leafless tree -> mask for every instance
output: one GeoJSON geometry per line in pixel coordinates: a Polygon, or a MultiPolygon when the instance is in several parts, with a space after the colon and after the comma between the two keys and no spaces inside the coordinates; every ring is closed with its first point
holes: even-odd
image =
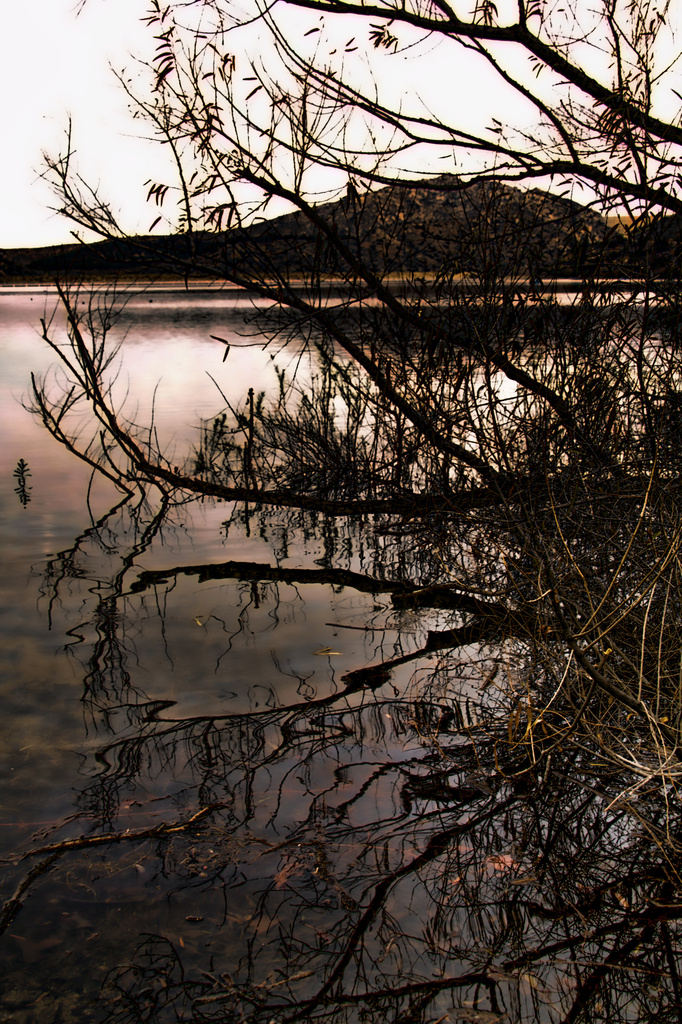
{"type": "MultiPolygon", "coordinates": [[[[277,370],[280,387],[271,400],[257,386],[209,420],[183,466],[163,458],[152,433],[128,422],[111,402],[106,321],[80,312],[67,285],[59,285],[67,314],[67,347],[47,323],[43,331],[69,375],[66,389],[35,380],[35,407],[50,432],[128,493],[154,486],[171,501],[197,495],[235,502],[245,518],[281,513],[377,522],[372,538],[391,536],[411,557],[382,566],[380,584],[398,606],[451,612],[450,628],[431,631],[419,651],[399,652],[345,678],[350,693],[386,681],[397,664],[438,652],[443,667],[424,682],[412,718],[436,750],[442,741],[436,705],[469,737],[466,781],[479,757],[507,787],[541,784],[558,757],[593,758],[610,778],[609,805],[640,819],[638,794],[655,793],[660,809],[679,780],[680,702],[680,293],[675,228],[681,209],[677,58],[668,5],[642,2],[573,5],[477,3],[472,12],[443,3],[357,4],[334,0],[302,0],[238,10],[217,1],[164,6],[155,0],[148,22],[159,43],[148,94],[139,97],[122,75],[133,105],[172,154],[177,180],[148,183],[148,194],[163,216],[177,197],[176,236],[126,239],[112,210],[78,178],[71,147],[48,163],[67,215],[102,234],[110,255],[126,240],[141,267],[234,282],[275,304],[251,322],[275,354],[284,345],[313,352],[317,371],[308,383],[277,370]],[[392,97],[379,72],[437,40],[444,54],[474,56],[487,75],[519,100],[519,122],[466,126],[464,103],[442,101],[445,85],[434,83],[434,113],[415,95],[392,97]],[[491,710],[483,699],[474,726],[448,690],[450,658],[473,648],[493,652],[507,680],[491,710]],[[573,301],[557,301],[556,277],[571,270],[581,281],[573,301]],[[620,213],[627,223],[610,227],[600,214],[620,213]],[[594,207],[584,212],[568,197],[576,191],[594,207]],[[552,195],[526,189],[537,182],[554,187],[552,195]]],[[[460,824],[442,841],[432,832],[413,863],[385,870],[373,889],[358,884],[361,907],[332,958],[321,940],[314,954],[327,964],[324,983],[263,1007],[263,1019],[294,1019],[339,1004],[389,1007],[394,1020],[416,1020],[430,1003],[419,986],[393,998],[383,988],[343,990],[344,973],[381,956],[364,938],[387,908],[385,898],[404,877],[433,885],[428,858],[444,856],[460,824]]],[[[198,736],[216,758],[202,782],[208,800],[232,747],[213,720],[173,726],[198,764],[198,736]]],[[[609,948],[562,1019],[577,1020],[608,964],[624,965],[651,923],[638,909],[622,945],[609,948]]],[[[223,1006],[237,991],[212,977],[194,991],[195,1006],[223,1006]]],[[[659,845],[680,849],[663,811],[642,825],[659,845]]],[[[119,762],[134,766],[161,737],[153,726],[119,762]]],[[[592,822],[592,801],[572,775],[576,820],[592,822]]],[[[280,568],[241,566],[243,579],[283,579],[280,568]]],[[[473,965],[465,984],[495,988],[487,966],[485,976],[473,965]]],[[[259,1020],[261,995],[249,985],[238,990],[259,1020]]],[[[293,943],[289,978],[312,953],[293,943]]],[[[286,745],[300,708],[290,708],[291,720],[277,723],[286,745]]],[[[320,876],[339,894],[345,885],[324,865],[320,876]]],[[[190,567],[136,582],[140,591],[190,567]]],[[[529,962],[526,954],[503,961],[502,972],[529,962]]],[[[488,664],[479,681],[485,694],[495,667],[488,664]]],[[[484,828],[485,810],[467,824],[484,828]]]]}

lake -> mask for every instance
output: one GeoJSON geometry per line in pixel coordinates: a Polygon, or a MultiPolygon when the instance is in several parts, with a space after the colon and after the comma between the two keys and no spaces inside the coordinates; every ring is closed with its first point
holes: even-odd
{"type": "MultiPolygon", "coordinates": [[[[30,412],[30,373],[47,374],[56,360],[40,337],[41,316],[63,330],[54,294],[25,290],[0,294],[0,350],[2,354],[2,626],[0,854],[2,860],[1,1019],[12,1024],[95,1021],[346,1022],[531,1022],[681,1020],[678,861],[656,836],[669,808],[656,796],[640,806],[639,818],[615,798],[621,783],[585,751],[560,751],[533,776],[499,760],[495,717],[524,666],[522,644],[473,642],[451,649],[432,638],[467,621],[461,613],[400,604],[392,580],[410,580],[414,563],[426,564],[438,539],[378,517],[326,519],[312,514],[250,511],[210,500],[166,506],[154,488],[128,501],[56,441],[30,412]]],[[[253,389],[277,391],[276,366],[311,376],[315,360],[300,346],[277,352],[244,323],[254,305],[233,294],[178,292],[123,293],[111,337],[120,343],[114,394],[132,422],[156,425],[158,447],[170,461],[189,462],[202,425],[253,389]]]]}

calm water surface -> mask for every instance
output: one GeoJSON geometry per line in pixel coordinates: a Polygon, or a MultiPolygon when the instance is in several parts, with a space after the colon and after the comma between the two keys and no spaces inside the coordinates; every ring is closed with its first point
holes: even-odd
{"type": "MultiPolygon", "coordinates": [[[[345,585],[337,571],[351,569],[371,578],[419,576],[454,539],[423,530],[403,544],[397,524],[333,522],[292,515],[239,516],[229,504],[199,502],[165,510],[157,493],[127,504],[54,440],[28,411],[31,372],[44,375],[55,361],[38,332],[41,316],[62,330],[54,295],[0,294],[1,401],[0,785],[0,1020],[5,1024],[69,1022],[262,1024],[304,1021],[392,1024],[681,1020],[678,862],[646,825],[677,827],[674,799],[651,798],[634,817],[605,791],[619,785],[576,747],[536,773],[523,771],[521,743],[509,744],[510,763],[500,763],[492,729],[520,704],[515,687],[531,676],[531,657],[520,641],[446,651],[427,643],[429,631],[461,625],[453,612],[398,611],[382,583],[345,585]],[[22,505],[13,473],[21,459],[29,466],[30,501],[22,505]]],[[[313,371],[299,349],[276,354],[243,328],[248,302],[197,292],[129,295],[111,334],[121,345],[114,394],[130,421],[155,425],[157,446],[175,463],[190,457],[200,424],[249,391],[276,388],[275,367],[313,371]]]]}
{"type": "MultiPolygon", "coordinates": [[[[284,706],[318,702],[339,692],[342,673],[400,648],[387,598],[319,584],[200,581],[194,573],[131,594],[130,587],[140,572],[237,560],[273,563],[273,541],[235,524],[225,535],[230,506],[197,503],[169,514],[148,541],[134,548],[157,503],[137,516],[126,507],[107,518],[117,494],[97,481],[89,488],[91,471],[57,443],[28,410],[31,371],[41,375],[56,361],[40,337],[40,317],[46,318],[58,336],[62,321],[53,295],[21,293],[0,295],[0,349],[2,353],[2,538],[1,613],[3,678],[0,693],[0,854],[92,833],[133,830],[189,817],[212,798],[235,800],[236,774],[249,775],[252,755],[266,761],[281,741],[280,727],[270,713],[284,706]],[[21,458],[29,465],[30,502],[22,507],[12,472],[21,458]],[[208,734],[238,724],[229,765],[208,734]],[[118,756],[118,744],[137,737],[140,747],[118,756]],[[195,746],[197,730],[206,746],[204,767],[195,746]],[[251,725],[238,716],[256,713],[251,725]],[[167,731],[169,743],[151,735],[167,731]]],[[[3,937],[5,1020],[77,1020],[81,1000],[95,998],[109,970],[130,957],[143,932],[159,934],[183,947],[213,945],[206,931],[217,925],[213,884],[201,895],[211,866],[200,865],[187,893],[191,856],[185,849],[170,868],[145,848],[124,845],[103,857],[86,849],[32,891],[3,937]],[[101,878],[82,868],[89,856],[101,859],[101,878]]],[[[160,447],[170,458],[184,459],[197,439],[199,419],[221,412],[224,396],[235,402],[251,387],[268,390],[275,383],[270,352],[243,331],[248,304],[210,294],[131,296],[112,333],[121,344],[116,392],[130,419],[148,424],[153,406],[160,447]],[[228,360],[211,334],[227,339],[232,345],[228,360]]],[[[249,795],[249,827],[261,830],[257,853],[292,829],[309,810],[309,781],[293,776],[295,745],[285,758],[275,759],[249,795]]],[[[253,898],[240,891],[233,900],[220,876],[220,944],[242,941],[253,898]]],[[[283,565],[316,567],[325,551],[321,538],[292,539],[283,565]]],[[[324,706],[304,727],[355,737],[342,718],[348,707],[361,703],[355,696],[334,707],[326,724],[324,706]]],[[[319,770],[313,786],[327,785],[348,753],[319,770]]],[[[391,736],[389,711],[377,738],[384,748],[403,742],[391,736]]],[[[23,866],[8,873],[6,896],[23,875],[23,866]]],[[[407,631],[399,642],[408,648],[418,640],[407,631]]],[[[279,367],[297,357],[278,355],[279,367]]],[[[276,856],[267,869],[277,875],[276,856]]]]}

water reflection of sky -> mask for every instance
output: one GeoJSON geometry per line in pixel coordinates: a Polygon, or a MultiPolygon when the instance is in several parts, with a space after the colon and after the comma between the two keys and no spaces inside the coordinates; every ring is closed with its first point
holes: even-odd
{"type": "MultiPolygon", "coordinates": [[[[272,365],[276,360],[281,369],[294,357],[264,351],[261,344],[247,334],[243,322],[252,305],[205,292],[201,297],[139,296],[125,296],[110,334],[113,345],[120,343],[119,372],[114,391],[129,418],[147,427],[153,414],[161,445],[170,457],[185,455],[198,436],[196,432],[201,418],[218,414],[224,407],[223,393],[231,403],[239,401],[252,386],[257,390],[277,387],[272,365]],[[223,362],[225,346],[210,335],[226,339],[230,345],[229,357],[223,362]]],[[[63,321],[52,295],[0,294],[0,352],[2,363],[0,426],[4,442],[0,457],[4,530],[16,531],[15,541],[29,533],[43,533],[47,552],[53,548],[52,537],[68,539],[83,524],[80,516],[84,487],[91,472],[54,442],[20,403],[30,400],[30,373],[43,374],[57,361],[40,337],[40,319],[53,320],[52,336],[63,339],[63,321]],[[21,457],[31,468],[31,514],[24,514],[13,493],[12,471],[21,457]]]]}
{"type": "MultiPolygon", "coordinates": [[[[53,319],[55,297],[23,293],[0,296],[0,432],[4,440],[0,453],[0,635],[4,680],[0,694],[0,774],[3,821],[50,821],[68,810],[82,731],[82,670],[77,658],[64,655],[65,630],[77,624],[82,598],[74,581],[65,581],[59,602],[52,609],[54,629],[48,630],[48,600],[42,595],[41,578],[49,559],[67,548],[91,523],[86,500],[91,470],[61,447],[24,406],[30,399],[30,372],[45,373],[56,360],[40,337],[40,318],[53,319]],[[13,471],[21,458],[29,467],[30,502],[23,508],[18,498],[13,471]]],[[[264,376],[271,359],[257,346],[240,348],[237,333],[244,315],[216,296],[208,296],[203,304],[179,303],[158,296],[131,300],[112,331],[112,340],[121,342],[118,393],[128,393],[127,408],[140,422],[147,422],[154,399],[156,422],[163,445],[185,455],[201,415],[224,404],[206,369],[233,401],[264,376]],[[228,361],[222,362],[224,347],[208,337],[212,333],[228,337],[233,345],[228,361]]],[[[198,505],[190,523],[185,514],[176,528],[165,533],[158,556],[151,554],[144,566],[179,561],[184,550],[189,561],[225,557],[221,525],[227,510],[198,505]]],[[[187,608],[172,613],[169,625],[175,659],[182,663],[182,651],[207,635],[193,619],[220,611],[221,597],[187,596],[187,608]]],[[[92,551],[82,569],[96,587],[111,568],[102,552],[92,551]]],[[[94,516],[103,514],[116,496],[112,489],[96,481],[89,497],[94,516]]],[[[198,695],[215,686],[215,675],[206,687],[195,684],[202,675],[195,664],[190,683],[198,695]]],[[[153,669],[145,658],[139,674],[154,691],[153,669]]],[[[263,556],[263,543],[242,546],[243,557],[263,556]]],[[[0,846],[14,845],[5,827],[0,835],[0,846]]],[[[57,335],[64,327],[58,311],[52,321],[57,335]]],[[[158,654],[158,662],[168,674],[168,654],[158,654]]],[[[144,642],[156,647],[148,634],[144,642]]]]}
{"type": "MultiPolygon", "coordinates": [[[[46,373],[56,360],[40,337],[40,317],[52,323],[53,337],[63,338],[63,320],[52,296],[23,293],[0,296],[0,348],[3,368],[0,422],[4,443],[0,456],[2,575],[0,585],[0,640],[5,671],[0,697],[0,720],[11,725],[0,730],[2,816],[6,822],[48,822],[68,813],[81,768],[78,752],[98,743],[96,713],[94,735],[83,737],[83,680],[102,628],[91,621],[98,594],[106,593],[121,557],[131,550],[124,517],[110,520],[102,534],[88,535],[92,517],[104,514],[118,495],[96,479],[88,492],[91,470],[58,444],[28,410],[31,372],[46,373]],[[29,465],[30,502],[22,508],[12,472],[21,458],[29,465]],[[61,565],[56,595],[42,578],[61,565]],[[74,557],[62,555],[80,538],[74,557]]],[[[379,597],[309,585],[244,584],[236,580],[199,582],[182,576],[163,587],[122,598],[120,608],[130,622],[122,634],[132,684],[150,700],[176,701],[170,718],[204,714],[233,714],[333,694],[343,672],[372,661],[380,650],[392,654],[397,632],[384,626],[391,602],[379,597]],[[371,620],[378,624],[378,633],[354,628],[371,620]]],[[[170,296],[129,296],[111,331],[112,343],[120,342],[117,390],[131,419],[148,424],[152,409],[162,448],[182,459],[190,450],[201,417],[219,413],[226,399],[236,403],[250,387],[267,390],[276,379],[271,369],[299,356],[265,351],[242,324],[251,305],[214,295],[170,296]],[[210,335],[230,341],[230,355],[223,361],[224,346],[210,335]]],[[[230,506],[197,503],[170,516],[154,542],[138,555],[123,588],[135,579],[135,571],[230,559],[272,561],[272,547],[256,531],[248,536],[234,526],[226,540],[223,524],[230,506]]],[[[291,550],[289,564],[312,563],[321,554],[313,542],[291,550]]],[[[12,847],[15,839],[11,828],[0,835],[1,848],[12,847]]],[[[413,635],[403,620],[404,637],[413,635]]]]}
{"type": "MultiPolygon", "coordinates": [[[[132,566],[119,577],[123,559],[133,551],[135,523],[124,509],[93,531],[90,516],[101,517],[117,495],[96,481],[86,504],[90,470],[57,444],[25,408],[31,372],[46,373],[55,359],[38,336],[39,317],[53,317],[53,297],[23,294],[0,296],[0,343],[3,365],[0,423],[5,441],[1,456],[3,573],[0,585],[0,639],[4,669],[0,692],[0,855],[16,849],[42,829],[61,838],[104,826],[107,785],[103,763],[116,767],[119,747],[140,730],[150,736],[144,765],[107,810],[123,828],[157,823],[180,813],[196,781],[184,750],[183,731],[226,729],[245,712],[260,717],[268,755],[282,739],[268,716],[282,706],[324,701],[343,689],[341,674],[384,653],[396,655],[398,635],[387,598],[317,585],[242,583],[238,579],[200,582],[195,575],[173,577],[173,566],[234,559],[271,562],[273,549],[258,532],[222,528],[229,506],[198,503],[170,515],[151,544],[136,552],[132,566]],[[23,508],[14,491],[13,469],[22,458],[29,465],[30,502],[23,508]],[[167,583],[129,594],[139,571],[171,569],[167,583]],[[169,763],[157,749],[154,733],[179,730],[169,763]]],[[[226,399],[236,403],[250,387],[267,389],[273,381],[271,353],[242,334],[244,311],[213,295],[201,301],[154,296],[131,299],[112,330],[112,340],[121,342],[117,393],[131,419],[147,424],[153,406],[161,447],[184,459],[201,417],[220,412],[226,399]],[[230,342],[230,354],[223,361],[224,347],[211,333],[230,342]]],[[[52,987],[57,1001],[76,985],[57,952],[85,934],[93,941],[83,957],[125,959],[141,931],[155,928],[169,935],[185,935],[157,893],[142,853],[109,861],[113,879],[92,885],[70,871],[65,884],[56,883],[49,904],[33,903],[5,941],[17,986],[52,987]]],[[[305,815],[307,792],[284,762],[269,769],[269,785],[282,781],[287,816],[305,815]]],[[[295,729],[345,736],[344,711],[363,702],[357,695],[332,712],[301,718],[295,729]]],[[[290,550],[289,564],[313,564],[322,552],[312,540],[290,550]]],[[[335,761],[318,767],[315,785],[333,783],[335,761]]],[[[57,310],[51,326],[57,338],[64,326],[57,310]]],[[[400,643],[415,643],[409,627],[400,643]]],[[[382,730],[390,732],[391,716],[387,710],[382,730]]],[[[353,760],[353,744],[341,759],[353,760]]],[[[241,944],[241,928],[231,941],[241,944]]]]}
{"type": "MultiPolygon", "coordinates": [[[[530,712],[529,647],[522,635],[424,651],[428,630],[457,626],[459,612],[393,608],[389,594],[298,573],[299,569],[360,568],[350,523],[334,522],[334,541],[299,525],[283,543],[276,514],[225,528],[231,505],[196,502],[154,521],[158,495],[136,514],[132,503],[105,517],[115,493],[98,484],[85,502],[90,471],[55,443],[21,405],[31,370],[44,373],[52,360],[35,329],[50,297],[0,294],[2,570],[0,581],[0,855],[31,848],[27,861],[2,866],[4,896],[36,861],[36,845],[76,837],[107,840],[96,848],[76,847],[29,884],[29,897],[0,938],[4,972],[0,1014],[19,1024],[85,1020],[103,983],[106,997],[93,1020],[137,1024],[138,1020],[292,1021],[400,1021],[578,1022],[584,992],[597,1021],[648,1020],[659,1001],[674,1012],[671,958],[679,957],[674,850],[657,848],[602,787],[611,784],[587,751],[555,749],[535,772],[523,769],[525,714],[530,712]],[[30,466],[31,501],[22,508],[12,472],[20,458],[30,466]],[[227,561],[274,563],[278,547],[290,574],[225,567],[227,561]],[[344,680],[344,673],[378,663],[385,671],[344,680]],[[150,998],[159,1002],[159,1015],[146,1016],[150,998]],[[208,807],[203,824],[185,828],[208,807]],[[135,834],[165,824],[170,831],[135,834]]],[[[127,414],[146,424],[153,404],[162,448],[184,455],[201,417],[221,411],[221,389],[231,402],[272,381],[270,352],[244,340],[241,308],[220,296],[133,297],[111,332],[121,343],[118,395],[127,397],[127,414]]],[[[388,578],[395,567],[369,521],[361,537],[388,578]]],[[[394,543],[419,575],[418,533],[394,543]]]]}

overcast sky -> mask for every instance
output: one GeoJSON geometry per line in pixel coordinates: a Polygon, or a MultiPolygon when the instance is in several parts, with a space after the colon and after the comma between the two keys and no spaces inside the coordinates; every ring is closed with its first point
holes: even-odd
{"type": "MultiPolygon", "coordinates": [[[[159,147],[151,147],[140,136],[143,129],[129,118],[125,100],[110,68],[136,70],[131,53],[150,60],[154,43],[150,32],[140,21],[147,8],[146,0],[90,0],[82,7],[78,0],[2,0],[3,33],[0,37],[0,84],[3,112],[4,161],[0,162],[0,248],[58,243],[70,240],[73,225],[49,209],[57,202],[40,176],[44,149],[56,155],[63,146],[68,119],[71,114],[79,169],[87,180],[97,183],[115,208],[128,210],[123,222],[128,230],[146,231],[158,212],[144,205],[144,181],[164,179],[165,156],[159,147]]],[[[422,91],[424,60],[429,61],[430,79],[438,78],[438,58],[445,56],[431,37],[410,50],[404,57],[373,52],[373,71],[395,76],[402,90],[422,91]]],[[[470,112],[482,100],[485,90],[467,80],[464,105],[461,94],[452,94],[458,106],[470,112]]],[[[313,13],[287,12],[306,29],[319,22],[313,13]]],[[[347,20],[338,31],[348,33],[347,20]]]]}
{"type": "MultiPolygon", "coordinates": [[[[72,117],[78,169],[89,182],[97,183],[116,211],[126,210],[122,225],[129,231],[147,231],[158,212],[144,204],[144,181],[166,178],[164,150],[141,139],[142,124],[129,118],[125,99],[110,68],[136,73],[135,56],[149,60],[153,52],[153,34],[140,22],[148,7],[144,0],[49,0],[3,0],[3,31],[0,41],[0,87],[3,100],[3,134],[6,150],[0,169],[0,248],[58,243],[70,240],[73,225],[49,209],[57,202],[40,176],[44,149],[56,155],[63,146],[68,118],[72,117]]],[[[400,106],[405,95],[427,97],[429,113],[440,112],[472,128],[495,115],[505,121],[505,112],[488,69],[472,53],[424,34],[420,37],[401,25],[401,43],[410,45],[397,55],[371,50],[371,72],[384,89],[394,83],[393,101],[400,106]]],[[[314,47],[323,36],[305,37],[305,31],[320,20],[311,12],[281,9],[288,31],[295,29],[301,47],[314,47]]],[[[332,27],[345,38],[354,29],[346,18],[332,27]]],[[[364,20],[358,30],[366,37],[369,28],[364,20]]]]}
{"type": "MultiPolygon", "coordinates": [[[[82,9],[78,0],[1,0],[3,32],[0,36],[0,82],[5,150],[0,166],[0,248],[68,242],[73,225],[49,209],[56,201],[40,177],[43,149],[56,155],[63,143],[68,117],[72,114],[79,169],[87,180],[98,183],[116,210],[125,209],[124,226],[129,230],[146,231],[158,212],[145,205],[143,183],[148,179],[164,181],[165,152],[141,138],[142,127],[128,116],[125,99],[109,67],[136,73],[133,54],[150,60],[154,43],[150,31],[140,22],[147,9],[147,0],[89,0],[82,9]]],[[[400,95],[421,95],[423,88],[434,87],[428,102],[433,110],[440,104],[466,128],[467,117],[477,128],[492,114],[509,123],[519,114],[518,97],[513,112],[501,98],[486,65],[467,66],[467,61],[480,59],[427,36],[396,57],[371,50],[373,73],[393,76],[400,95]]],[[[284,16],[295,19],[302,45],[309,24],[318,24],[314,13],[284,11],[284,16]]],[[[344,19],[338,31],[347,32],[348,21],[344,19]]],[[[680,100],[671,92],[673,105],[680,100]]],[[[401,25],[401,36],[410,31],[401,25]]]]}
{"type": "MultiPolygon", "coordinates": [[[[129,230],[147,231],[157,212],[144,205],[144,181],[164,179],[164,152],[142,140],[140,123],[129,118],[125,99],[110,69],[136,71],[132,54],[150,60],[154,43],[150,32],[140,21],[147,9],[146,0],[89,0],[84,6],[77,0],[2,0],[3,33],[0,37],[0,84],[3,112],[4,161],[0,162],[0,248],[69,242],[73,225],[49,208],[57,203],[41,176],[43,150],[56,155],[63,146],[69,114],[72,118],[78,168],[87,180],[98,184],[116,210],[126,209],[123,224],[129,230]]],[[[424,60],[428,61],[430,80],[438,79],[438,58],[453,63],[431,37],[397,58],[373,51],[373,69],[381,74],[395,75],[401,89],[417,91],[423,86],[424,60]]],[[[465,75],[464,97],[458,90],[451,94],[458,106],[470,113],[484,100],[485,88],[480,80],[472,90],[470,76],[465,75]]],[[[290,17],[306,20],[301,32],[318,21],[314,14],[295,11],[290,17]]],[[[348,32],[347,21],[338,31],[348,32]]],[[[458,60],[468,61],[466,53],[458,60]]]]}
{"type": "Polygon", "coordinates": [[[4,150],[0,171],[0,247],[47,244],[69,240],[70,224],[47,209],[54,200],[40,177],[42,150],[59,151],[69,113],[74,117],[76,143],[86,172],[103,181],[108,191],[120,199],[137,192],[148,175],[144,162],[149,159],[148,147],[132,137],[138,128],[127,117],[125,102],[109,70],[110,63],[116,67],[131,66],[128,52],[149,53],[149,38],[139,20],[146,6],[143,0],[91,0],[79,15],[77,0],[2,0],[2,32],[0,36],[0,73],[4,150]]]}

